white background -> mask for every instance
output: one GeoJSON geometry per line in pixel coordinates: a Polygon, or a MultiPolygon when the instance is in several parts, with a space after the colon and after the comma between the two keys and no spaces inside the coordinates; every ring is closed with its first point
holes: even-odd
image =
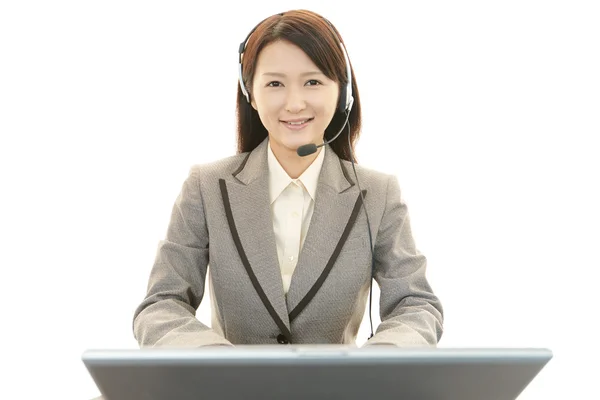
{"type": "MultiPolygon", "coordinates": [[[[417,246],[429,259],[428,276],[446,311],[445,333],[439,347],[549,347],[556,355],[522,395],[521,399],[598,399],[598,284],[600,211],[598,136],[600,132],[600,12],[596,1],[456,1],[386,2],[260,1],[251,2],[131,1],[15,1],[0,2],[0,152],[1,334],[3,375],[0,398],[89,399],[99,393],[79,357],[88,348],[137,348],[131,329],[132,313],[143,297],[158,242],[164,236],[173,202],[191,165],[235,154],[235,103],[238,46],[253,26],[268,15],[294,8],[310,8],[329,18],[343,35],[358,83],[364,112],[364,127],[357,151],[361,164],[397,175],[410,211],[417,246]]],[[[197,314],[202,321],[209,322],[207,300],[197,314]]],[[[364,342],[368,333],[366,318],[358,340],[364,342]]]]}

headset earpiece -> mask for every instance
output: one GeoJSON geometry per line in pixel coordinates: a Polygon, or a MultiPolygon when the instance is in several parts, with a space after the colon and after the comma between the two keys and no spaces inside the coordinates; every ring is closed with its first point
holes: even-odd
{"type": "Polygon", "coordinates": [[[340,113],[344,113],[346,111],[347,107],[347,88],[346,86],[342,86],[341,88],[338,106],[337,108],[340,113]]]}

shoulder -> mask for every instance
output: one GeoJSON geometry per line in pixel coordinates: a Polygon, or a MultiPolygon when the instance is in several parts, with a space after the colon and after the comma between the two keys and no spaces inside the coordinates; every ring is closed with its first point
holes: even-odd
{"type": "Polygon", "coordinates": [[[354,169],[353,166],[352,162],[344,160],[340,160],[343,168],[346,172],[348,177],[353,181],[356,180],[354,170],[355,169],[358,176],[359,182],[358,182],[361,188],[370,187],[380,190],[387,191],[387,188],[390,182],[397,183],[397,179],[394,175],[375,169],[364,166],[360,164],[354,163],[354,169]]]}
{"type": "Polygon", "coordinates": [[[238,169],[242,168],[250,153],[242,153],[209,162],[193,164],[190,168],[189,171],[190,176],[198,180],[215,179],[221,178],[232,174],[238,169]]]}

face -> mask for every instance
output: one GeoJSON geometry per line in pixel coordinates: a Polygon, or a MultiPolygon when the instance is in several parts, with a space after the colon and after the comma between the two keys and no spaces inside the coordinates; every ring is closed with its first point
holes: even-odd
{"type": "Polygon", "coordinates": [[[308,143],[322,144],[325,130],[333,118],[337,106],[339,86],[336,82],[326,77],[300,47],[285,41],[277,41],[266,46],[259,54],[252,86],[252,105],[257,111],[263,124],[267,129],[272,149],[276,155],[295,154],[298,147],[308,143]]]}

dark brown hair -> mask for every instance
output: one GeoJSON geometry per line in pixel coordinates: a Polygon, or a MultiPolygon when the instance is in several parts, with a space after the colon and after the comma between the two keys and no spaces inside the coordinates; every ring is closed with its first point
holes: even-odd
{"type": "MultiPolygon", "coordinates": [[[[249,37],[242,59],[242,80],[252,100],[252,86],[257,60],[262,49],[269,44],[281,40],[287,41],[302,49],[323,74],[340,85],[340,91],[348,82],[345,60],[340,44],[341,38],[336,28],[320,15],[308,10],[295,10],[271,16],[260,23],[249,37]]],[[[248,103],[238,83],[237,104],[237,153],[251,152],[269,135],[262,123],[257,111],[248,103]]],[[[341,135],[328,146],[341,158],[350,161],[361,129],[361,105],[354,72],[350,65],[352,78],[352,93],[354,101],[348,120],[351,128],[349,134],[347,125],[341,135]],[[348,133],[351,139],[352,151],[351,153],[348,142],[348,133]]],[[[325,140],[330,139],[340,130],[347,116],[337,110],[325,131],[325,140]]]]}

